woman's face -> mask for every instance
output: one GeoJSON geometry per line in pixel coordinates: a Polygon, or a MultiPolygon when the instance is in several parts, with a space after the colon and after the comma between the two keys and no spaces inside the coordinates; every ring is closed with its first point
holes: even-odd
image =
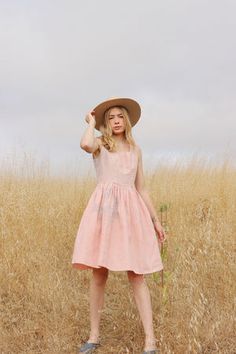
{"type": "Polygon", "coordinates": [[[125,129],[125,120],[122,111],[118,108],[112,108],[108,117],[110,125],[112,129],[112,133],[115,135],[119,135],[124,133],[125,129]]]}

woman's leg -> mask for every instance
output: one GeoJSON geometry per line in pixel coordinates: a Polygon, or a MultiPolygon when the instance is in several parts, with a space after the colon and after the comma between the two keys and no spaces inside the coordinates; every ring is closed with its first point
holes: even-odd
{"type": "Polygon", "coordinates": [[[90,336],[87,342],[91,342],[95,343],[99,341],[98,339],[99,335],[99,326],[101,315],[101,311],[103,307],[104,303],[104,292],[106,283],[108,276],[108,269],[103,267],[101,268],[93,268],[93,273],[92,278],[90,284],[90,290],[89,294],[90,298],[90,327],[91,325],[90,336]]]}
{"type": "Polygon", "coordinates": [[[132,271],[127,271],[127,275],[132,287],[134,294],[135,301],[141,318],[143,324],[145,335],[145,346],[144,350],[148,350],[157,349],[156,345],[156,341],[154,333],[153,324],[152,307],[151,302],[151,298],[149,290],[145,279],[143,274],[137,274],[132,271]]]}

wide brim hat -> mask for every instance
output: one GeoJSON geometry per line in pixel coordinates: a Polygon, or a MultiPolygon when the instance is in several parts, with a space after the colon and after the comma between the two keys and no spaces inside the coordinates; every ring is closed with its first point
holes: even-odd
{"type": "Polygon", "coordinates": [[[141,108],[138,102],[133,99],[129,98],[117,98],[112,97],[104,101],[99,104],[94,108],[95,114],[95,118],[96,122],[95,129],[100,130],[100,126],[104,126],[104,115],[107,110],[112,107],[117,106],[122,106],[126,108],[128,112],[130,120],[131,125],[132,127],[137,123],[140,118],[141,114],[141,108]]]}

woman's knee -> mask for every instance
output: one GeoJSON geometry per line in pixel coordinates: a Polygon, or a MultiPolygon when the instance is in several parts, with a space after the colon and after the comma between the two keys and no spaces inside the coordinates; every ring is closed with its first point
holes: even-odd
{"type": "Polygon", "coordinates": [[[145,282],[145,278],[143,274],[136,274],[135,272],[131,271],[127,271],[127,274],[129,282],[133,284],[140,284],[145,282]]]}
{"type": "Polygon", "coordinates": [[[104,285],[106,283],[108,276],[108,272],[109,272],[107,268],[103,267],[99,268],[93,268],[93,280],[95,281],[96,285],[104,285]]]}

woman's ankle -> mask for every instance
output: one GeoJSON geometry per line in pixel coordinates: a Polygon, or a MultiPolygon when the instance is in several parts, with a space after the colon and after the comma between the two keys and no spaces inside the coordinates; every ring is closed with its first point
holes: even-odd
{"type": "Polygon", "coordinates": [[[144,349],[145,351],[157,349],[156,341],[157,343],[157,341],[155,337],[153,336],[148,335],[148,336],[145,337],[145,347],[144,349]]]}
{"type": "Polygon", "coordinates": [[[89,337],[88,342],[92,342],[95,343],[99,341],[100,337],[99,332],[90,332],[90,336],[89,337]]]}

